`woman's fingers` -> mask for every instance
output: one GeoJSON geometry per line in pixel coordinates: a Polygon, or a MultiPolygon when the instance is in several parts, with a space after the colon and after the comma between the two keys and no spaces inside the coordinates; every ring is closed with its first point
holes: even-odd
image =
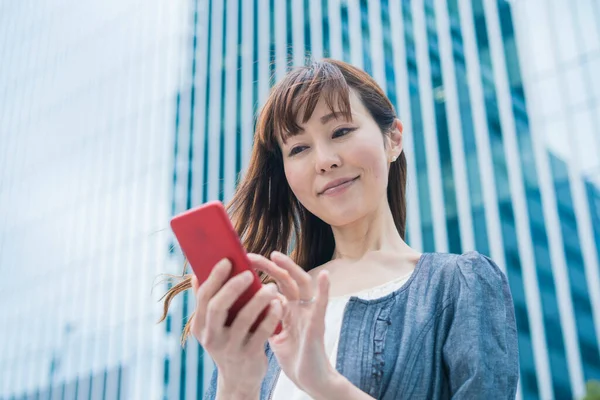
{"type": "Polygon", "coordinates": [[[270,309],[265,319],[260,324],[257,329],[249,338],[246,346],[250,349],[263,348],[265,341],[272,336],[278,324],[282,318],[282,306],[279,300],[275,299],[270,302],[270,309]]]}
{"type": "Polygon", "coordinates": [[[219,336],[227,319],[229,310],[241,295],[251,284],[253,280],[253,273],[250,271],[246,271],[228,280],[223,286],[212,298],[208,303],[206,311],[206,326],[204,332],[203,345],[219,336]]]}
{"type": "Polygon", "coordinates": [[[247,255],[255,268],[270,275],[277,283],[282,294],[290,300],[297,300],[299,297],[299,288],[297,283],[287,271],[265,257],[251,253],[247,255]]]}
{"type": "Polygon", "coordinates": [[[324,270],[319,273],[317,279],[317,285],[318,289],[315,301],[315,309],[313,313],[313,323],[316,323],[317,326],[321,326],[323,330],[322,334],[324,334],[324,323],[328,304],[330,283],[328,271],[324,270]]]}
{"type": "Polygon", "coordinates": [[[198,333],[203,330],[205,322],[208,303],[213,296],[218,292],[228,279],[231,269],[231,264],[229,260],[223,259],[215,265],[206,281],[198,286],[198,281],[195,275],[192,278],[192,284],[194,287],[194,279],[196,287],[194,291],[196,298],[196,310],[194,316],[194,328],[198,333]]]}
{"type": "Polygon", "coordinates": [[[237,314],[231,326],[230,333],[230,338],[232,342],[242,345],[245,341],[249,333],[250,329],[261,313],[273,300],[277,299],[277,288],[275,284],[271,283],[265,285],[256,293],[252,297],[237,314]]]}
{"type": "Polygon", "coordinates": [[[275,251],[271,255],[271,260],[280,267],[289,273],[292,278],[296,281],[299,289],[299,295],[298,299],[303,300],[310,300],[313,296],[314,290],[311,276],[286,255],[285,254],[275,251]]]}

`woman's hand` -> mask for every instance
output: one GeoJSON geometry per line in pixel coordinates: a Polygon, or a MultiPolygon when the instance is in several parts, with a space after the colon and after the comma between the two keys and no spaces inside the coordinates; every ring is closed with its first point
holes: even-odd
{"type": "Polygon", "coordinates": [[[231,263],[224,258],[215,266],[207,280],[198,287],[198,279],[192,276],[192,285],[196,300],[196,310],[191,322],[191,332],[213,359],[218,369],[218,393],[230,396],[255,394],[260,392],[260,386],[267,370],[267,361],[264,350],[264,344],[273,333],[282,316],[282,308],[275,285],[271,284],[264,285],[239,312],[230,327],[225,326],[229,309],[239,297],[251,284],[253,277],[251,272],[247,271],[230,279],[231,263]],[[271,304],[270,310],[255,332],[250,335],[249,330],[262,311],[271,304]]]}
{"type": "Polygon", "coordinates": [[[327,272],[322,270],[315,280],[305,271],[287,256],[278,252],[273,252],[270,260],[259,255],[253,254],[248,255],[254,267],[270,275],[277,283],[282,294],[283,312],[283,329],[281,333],[269,339],[270,346],[277,358],[279,364],[289,379],[308,394],[316,398],[318,393],[323,393],[339,374],[331,364],[326,354],[324,342],[325,326],[325,316],[328,302],[329,290],[329,280],[327,272]]]}

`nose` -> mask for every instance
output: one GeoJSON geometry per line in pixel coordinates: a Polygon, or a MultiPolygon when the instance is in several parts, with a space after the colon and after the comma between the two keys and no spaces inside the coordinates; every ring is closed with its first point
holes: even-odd
{"type": "Polygon", "coordinates": [[[315,168],[317,173],[323,173],[332,170],[333,168],[337,168],[341,166],[341,160],[339,156],[335,150],[331,146],[323,145],[317,147],[314,153],[316,158],[315,161],[315,168]]]}

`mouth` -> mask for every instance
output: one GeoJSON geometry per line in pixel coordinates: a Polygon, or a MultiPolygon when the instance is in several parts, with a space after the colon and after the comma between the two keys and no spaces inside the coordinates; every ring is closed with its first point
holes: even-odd
{"type": "Polygon", "coordinates": [[[348,179],[342,179],[334,181],[327,185],[324,190],[317,194],[321,195],[333,195],[339,193],[343,191],[348,187],[352,185],[355,181],[359,179],[360,176],[356,176],[356,177],[348,179]]]}

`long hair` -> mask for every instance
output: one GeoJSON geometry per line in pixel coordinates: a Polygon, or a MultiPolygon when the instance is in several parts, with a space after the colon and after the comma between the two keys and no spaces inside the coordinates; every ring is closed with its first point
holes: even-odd
{"type": "MultiPolygon", "coordinates": [[[[397,117],[393,106],[381,88],[367,73],[346,63],[330,59],[324,59],[292,70],[273,88],[257,119],[253,148],[249,166],[245,176],[238,186],[232,199],[226,206],[228,213],[246,251],[267,257],[275,250],[288,254],[299,265],[308,271],[332,259],[335,245],[332,227],[310,212],[297,200],[288,184],[284,171],[282,154],[277,139],[300,131],[299,120],[303,124],[309,120],[321,96],[330,110],[351,121],[350,90],[356,93],[384,135],[389,134],[397,117]]],[[[395,162],[391,163],[388,179],[387,197],[396,228],[404,240],[406,221],[406,198],[405,193],[407,172],[405,156],[403,152],[395,162]]],[[[183,274],[179,283],[171,288],[164,296],[163,315],[159,323],[166,318],[171,301],[178,294],[190,288],[192,274],[183,274]]],[[[190,333],[189,319],[182,334],[182,346],[190,333]]],[[[261,274],[262,282],[269,280],[268,276],[261,274]]]]}

